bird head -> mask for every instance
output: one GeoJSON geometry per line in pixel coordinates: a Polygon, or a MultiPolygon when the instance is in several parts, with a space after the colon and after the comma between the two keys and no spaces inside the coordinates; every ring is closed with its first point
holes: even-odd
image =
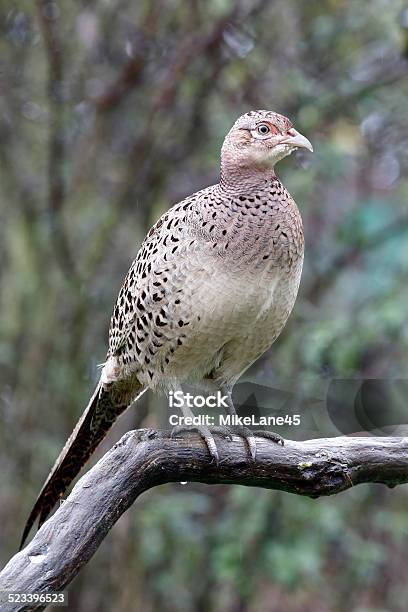
{"type": "Polygon", "coordinates": [[[298,148],[306,148],[313,153],[313,148],[309,140],[293,128],[291,121],[284,116],[274,112],[265,110],[249,111],[237,120],[225,138],[221,153],[221,162],[223,174],[232,172],[235,176],[237,172],[246,173],[253,171],[257,173],[273,169],[276,163],[298,148]]]}

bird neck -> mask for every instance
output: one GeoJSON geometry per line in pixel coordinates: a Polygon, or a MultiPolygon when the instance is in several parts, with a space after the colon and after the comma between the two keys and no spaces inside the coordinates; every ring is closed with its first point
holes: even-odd
{"type": "Polygon", "coordinates": [[[220,187],[230,192],[245,193],[255,192],[264,187],[266,183],[271,183],[278,180],[273,167],[254,167],[252,164],[250,167],[240,166],[226,166],[221,163],[220,183],[220,187]]]}

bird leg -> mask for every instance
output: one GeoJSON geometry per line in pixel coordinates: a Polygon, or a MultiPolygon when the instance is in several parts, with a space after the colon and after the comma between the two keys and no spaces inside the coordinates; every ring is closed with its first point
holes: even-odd
{"type": "MultiPolygon", "coordinates": [[[[219,461],[219,455],[213,435],[214,432],[225,438],[232,440],[231,434],[227,429],[227,428],[215,426],[210,428],[205,425],[188,425],[182,424],[174,427],[171,432],[171,438],[183,432],[197,431],[203,439],[212,458],[218,467],[219,461]]],[[[189,406],[184,402],[181,408],[184,417],[189,418],[194,418],[195,416],[189,406]]]]}
{"type": "MultiPolygon", "coordinates": [[[[252,430],[241,424],[238,423],[227,428],[229,432],[243,438],[247,443],[252,459],[256,459],[257,446],[256,445],[255,436],[265,438],[277,443],[284,445],[284,439],[277,433],[267,430],[252,430]]],[[[226,411],[231,417],[238,416],[232,400],[232,390],[227,387],[222,387],[221,392],[228,397],[226,411]]]]}

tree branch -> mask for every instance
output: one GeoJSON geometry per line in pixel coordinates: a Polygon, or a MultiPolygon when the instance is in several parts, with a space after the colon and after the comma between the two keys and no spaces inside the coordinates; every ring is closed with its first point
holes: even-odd
{"type": "MultiPolygon", "coordinates": [[[[212,464],[203,441],[195,434],[182,438],[170,439],[167,432],[140,430],[127,433],[97,464],[79,480],[69,497],[43,526],[26,548],[12,558],[0,574],[0,591],[42,592],[63,590],[89,560],[117,520],[144,491],[164,483],[185,481],[212,484],[236,484],[282,490],[300,495],[315,497],[335,494],[361,483],[383,483],[391,487],[408,481],[408,438],[383,437],[341,437],[311,440],[303,442],[287,441],[284,447],[263,439],[258,439],[258,455],[255,462],[251,461],[243,441],[237,437],[230,441],[216,438],[221,459],[219,466],[212,464]]],[[[1,611],[40,610],[42,605],[4,604],[1,611]]]]}

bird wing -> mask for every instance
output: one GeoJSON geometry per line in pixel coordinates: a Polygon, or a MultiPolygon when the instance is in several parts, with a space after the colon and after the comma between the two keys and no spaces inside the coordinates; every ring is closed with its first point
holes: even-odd
{"type": "Polygon", "coordinates": [[[118,296],[111,318],[109,336],[109,350],[108,357],[117,355],[126,344],[131,329],[136,320],[142,318],[147,310],[160,310],[158,303],[154,304],[155,292],[153,278],[154,276],[158,287],[161,280],[163,290],[167,280],[168,266],[176,259],[180,262],[183,258],[192,256],[192,250],[187,254],[181,255],[181,251],[193,237],[193,228],[188,217],[197,197],[208,191],[208,188],[180,202],[164,213],[150,230],[144,240],[126,276],[118,296]]]}

